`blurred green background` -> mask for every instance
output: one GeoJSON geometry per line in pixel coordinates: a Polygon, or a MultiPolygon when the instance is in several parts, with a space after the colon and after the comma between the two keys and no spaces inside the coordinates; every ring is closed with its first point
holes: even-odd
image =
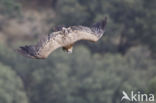
{"type": "MultiPolygon", "coordinates": [[[[140,91],[143,93],[152,93],[156,95],[156,0],[0,0],[0,103],[120,103],[123,90],[129,93],[131,91],[140,91]],[[13,50],[21,45],[30,44],[34,44],[39,38],[52,32],[54,27],[58,25],[80,25],[80,24],[88,26],[104,18],[104,16],[108,16],[108,22],[104,36],[96,43],[92,43],[85,41],[80,42],[75,45],[73,53],[69,55],[60,49],[51,54],[49,58],[45,60],[34,60],[26,58],[14,52],[16,51],[13,50]]],[[[132,102],[136,103],[140,102],[132,102]]]]}

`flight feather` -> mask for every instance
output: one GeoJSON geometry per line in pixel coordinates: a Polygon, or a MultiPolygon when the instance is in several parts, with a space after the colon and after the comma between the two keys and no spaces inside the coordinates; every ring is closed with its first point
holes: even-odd
{"type": "Polygon", "coordinates": [[[57,49],[58,48],[62,47],[63,48],[68,52],[69,49],[70,51],[74,43],[80,40],[87,40],[95,42],[99,40],[102,36],[104,33],[107,19],[105,16],[104,20],[101,21],[95,24],[90,27],[82,26],[74,26],[66,27],[68,28],[63,27],[57,31],[52,32],[52,33],[47,36],[43,38],[35,45],[28,45],[20,47],[20,48],[16,50],[23,55],[31,58],[40,59],[44,59],[48,57],[50,53],[57,49]]]}

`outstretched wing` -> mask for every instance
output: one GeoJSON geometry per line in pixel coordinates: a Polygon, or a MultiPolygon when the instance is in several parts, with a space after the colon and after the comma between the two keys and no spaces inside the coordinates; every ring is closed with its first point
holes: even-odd
{"type": "Polygon", "coordinates": [[[25,56],[38,59],[43,59],[48,57],[48,55],[56,49],[60,47],[65,47],[69,45],[73,44],[78,41],[81,40],[87,40],[96,42],[102,36],[104,32],[104,28],[106,23],[106,19],[105,19],[101,22],[96,24],[91,27],[77,26],[72,26],[67,28],[63,28],[59,31],[54,32],[49,35],[46,37],[42,39],[35,45],[26,46],[20,47],[17,51],[24,55],[25,56]]]}
{"type": "Polygon", "coordinates": [[[23,46],[16,50],[18,51],[18,52],[27,57],[38,59],[42,59],[47,58],[50,53],[56,49],[62,46],[63,42],[62,44],[63,33],[60,31],[56,32],[54,32],[43,38],[35,45],[29,45],[23,46]]]}

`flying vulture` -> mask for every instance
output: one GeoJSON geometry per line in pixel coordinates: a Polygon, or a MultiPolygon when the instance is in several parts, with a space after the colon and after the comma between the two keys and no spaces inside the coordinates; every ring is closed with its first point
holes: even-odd
{"type": "Polygon", "coordinates": [[[102,21],[96,23],[90,27],[82,26],[77,26],[63,27],[58,30],[53,32],[46,37],[41,39],[36,45],[28,45],[20,47],[17,51],[18,52],[23,55],[27,57],[38,59],[44,59],[48,57],[50,53],[51,53],[58,48],[62,48],[69,53],[73,52],[72,51],[72,48],[75,42],[79,41],[80,40],[88,40],[93,42],[97,42],[103,35],[105,30],[105,27],[107,20],[106,16],[102,21]]]}

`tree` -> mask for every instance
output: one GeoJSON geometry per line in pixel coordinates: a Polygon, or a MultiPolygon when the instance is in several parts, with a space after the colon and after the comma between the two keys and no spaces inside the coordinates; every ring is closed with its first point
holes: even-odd
{"type": "Polygon", "coordinates": [[[156,77],[151,80],[150,81],[148,91],[150,93],[154,93],[156,96],[156,77]]]}
{"type": "Polygon", "coordinates": [[[123,89],[128,92],[132,91],[140,91],[145,92],[147,91],[143,88],[147,88],[149,83],[145,82],[154,77],[154,72],[153,75],[147,75],[150,74],[154,71],[155,66],[150,59],[148,54],[149,54],[147,49],[143,47],[139,47],[131,50],[125,57],[119,54],[112,55],[110,54],[103,55],[97,54],[93,55],[84,47],[78,47],[71,56],[69,56],[59,51],[54,53],[50,57],[48,61],[50,66],[45,65],[45,67],[38,69],[34,70],[32,74],[31,78],[33,78],[29,86],[31,102],[36,102],[41,103],[43,102],[48,103],[53,102],[58,103],[62,102],[67,103],[77,103],[81,102],[86,103],[93,103],[97,102],[100,103],[104,102],[111,103],[118,103],[121,99],[123,89]]]}
{"type": "Polygon", "coordinates": [[[19,13],[20,9],[20,4],[16,1],[18,0],[0,0],[0,14],[10,16],[14,16],[19,13]]]}
{"type": "Polygon", "coordinates": [[[3,103],[28,103],[28,99],[24,90],[23,89],[23,84],[21,79],[17,76],[15,71],[13,71],[10,67],[6,66],[5,66],[0,63],[0,102],[3,103]]]}
{"type": "Polygon", "coordinates": [[[60,23],[67,25],[82,24],[88,19],[87,17],[89,16],[87,12],[86,7],[82,6],[77,0],[65,0],[63,1],[59,0],[57,4],[55,11],[56,10],[57,19],[58,18],[56,22],[58,24],[62,24],[60,23]]]}
{"type": "Polygon", "coordinates": [[[137,45],[144,45],[148,46],[151,50],[151,51],[155,52],[155,29],[154,19],[156,16],[154,11],[155,9],[155,5],[154,7],[155,1],[153,0],[148,1],[144,0],[136,0],[138,1],[133,0],[129,1],[125,0],[109,0],[111,1],[105,0],[74,0],[66,0],[64,1],[59,1],[57,7],[56,11],[59,24],[66,24],[71,25],[80,24],[91,25],[91,23],[96,22],[104,18],[104,16],[108,16],[108,24],[106,30],[106,32],[104,36],[98,44],[100,46],[89,45],[91,44],[87,43],[88,47],[94,52],[103,52],[101,53],[110,52],[120,52],[121,54],[125,54],[129,48],[130,48],[137,45]],[[95,48],[97,49],[92,49],[95,48]]]}

